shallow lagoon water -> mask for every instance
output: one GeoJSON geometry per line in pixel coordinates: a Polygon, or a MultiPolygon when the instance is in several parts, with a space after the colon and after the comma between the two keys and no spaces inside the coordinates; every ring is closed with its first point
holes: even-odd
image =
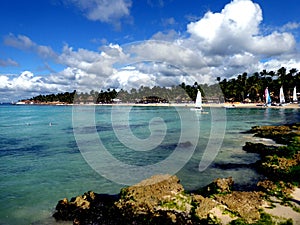
{"type": "MultiPolygon", "coordinates": [[[[233,176],[237,186],[243,187],[255,184],[261,177],[250,168],[244,165],[254,162],[258,159],[256,154],[245,153],[242,149],[243,145],[252,138],[250,134],[242,133],[257,125],[275,125],[300,121],[299,109],[273,109],[269,108],[249,109],[236,108],[232,109],[214,109],[216,114],[221,115],[219,123],[226,123],[225,136],[219,137],[212,134],[212,113],[187,117],[181,117],[192,112],[187,107],[133,107],[124,111],[129,112],[128,116],[124,116],[122,109],[116,112],[114,123],[112,123],[112,106],[82,106],[76,109],[85,116],[92,112],[92,125],[84,123],[78,129],[74,129],[74,106],[24,106],[0,105],[0,191],[0,224],[50,224],[54,223],[51,217],[58,200],[65,197],[70,198],[90,190],[100,193],[116,194],[124,184],[117,183],[106,178],[97,169],[102,168],[92,168],[84,158],[81,149],[78,145],[78,139],[82,138],[90,153],[97,151],[98,141],[94,137],[95,131],[104,147],[113,157],[126,164],[141,167],[155,164],[168,158],[179,144],[182,148],[193,148],[191,158],[185,156],[186,152],[182,151],[178,156],[178,161],[189,159],[176,173],[184,187],[189,190],[193,190],[208,184],[215,178],[233,176]],[[206,170],[199,172],[199,164],[207,147],[210,137],[222,145],[213,161],[206,170]],[[115,134],[116,130],[128,131],[128,123],[132,135],[145,144],[149,151],[144,151],[140,144],[137,150],[129,148],[137,146],[134,142],[126,143],[126,136],[123,144],[115,134]],[[187,137],[193,137],[191,142],[180,141],[182,129],[187,137]],[[236,165],[225,169],[218,166],[227,164],[236,165]],[[199,124],[199,129],[195,135],[194,125],[199,124]],[[198,138],[197,145],[193,146],[194,138],[198,138]],[[187,129],[190,125],[194,129],[187,129]],[[154,139],[147,139],[152,135],[154,139]]],[[[108,173],[121,177],[126,174],[115,165],[108,164],[112,168],[118,168],[108,173]]],[[[171,172],[179,169],[171,166],[171,172]]],[[[140,176],[151,174],[154,170],[140,176]]],[[[218,126],[217,119],[214,125],[218,126]]],[[[163,166],[160,171],[164,171],[163,166]]]]}

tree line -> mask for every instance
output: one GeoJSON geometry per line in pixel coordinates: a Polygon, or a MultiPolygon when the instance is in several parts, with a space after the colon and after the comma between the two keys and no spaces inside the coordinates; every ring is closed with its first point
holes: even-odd
{"type": "Polygon", "coordinates": [[[286,101],[289,102],[293,91],[294,87],[300,88],[300,72],[296,69],[290,69],[289,71],[284,67],[282,67],[276,71],[268,71],[264,70],[260,72],[256,72],[249,76],[246,72],[230,79],[224,78],[222,81],[220,76],[216,79],[216,83],[211,85],[194,83],[195,84],[187,84],[183,83],[169,87],[162,87],[158,86],[150,87],[141,86],[139,89],[133,88],[127,91],[122,89],[118,91],[114,89],[101,90],[99,91],[92,90],[88,93],[78,93],[75,91],[55,94],[43,95],[39,95],[30,99],[31,101],[38,102],[52,102],[75,103],[91,103],[104,104],[117,102],[132,103],[170,103],[168,102],[178,103],[195,101],[198,89],[202,94],[204,102],[216,102],[220,103],[225,102],[263,102],[265,88],[268,87],[273,102],[279,102],[279,91],[281,86],[283,87],[286,101]]]}
{"type": "Polygon", "coordinates": [[[225,79],[221,80],[219,76],[217,79],[225,97],[225,101],[231,101],[242,102],[246,100],[253,102],[259,102],[263,101],[264,94],[264,90],[268,87],[269,92],[273,102],[279,102],[279,95],[280,87],[283,87],[285,98],[287,102],[291,101],[291,97],[295,86],[298,91],[300,87],[300,73],[297,69],[293,68],[288,71],[285,67],[282,67],[276,71],[269,71],[263,70],[260,72],[256,72],[250,76],[246,73],[241,74],[236,77],[229,80],[225,79]]]}

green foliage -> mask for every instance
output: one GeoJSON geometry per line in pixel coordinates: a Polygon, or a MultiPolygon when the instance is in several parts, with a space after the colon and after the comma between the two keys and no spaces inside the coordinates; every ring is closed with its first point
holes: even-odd
{"type": "Polygon", "coordinates": [[[39,95],[34,97],[30,99],[29,100],[37,102],[55,102],[70,103],[68,104],[73,103],[74,99],[74,97],[76,92],[74,89],[74,91],[70,93],[70,92],[61,93],[55,94],[43,95],[39,95]]]}
{"type": "Polygon", "coordinates": [[[222,80],[218,78],[220,86],[223,92],[226,101],[232,101],[241,102],[247,99],[252,101],[250,102],[256,102],[263,101],[264,91],[267,86],[269,90],[272,100],[272,101],[279,102],[279,90],[282,85],[285,92],[285,98],[287,102],[289,102],[292,91],[296,85],[299,90],[300,78],[300,73],[296,69],[292,69],[287,72],[285,67],[281,67],[277,72],[264,70],[260,72],[255,72],[252,76],[248,76],[246,72],[241,75],[239,75],[235,78],[228,80],[226,79],[222,80]]]}
{"type": "Polygon", "coordinates": [[[161,202],[161,207],[171,210],[172,209],[183,211],[187,210],[187,207],[192,206],[192,204],[191,197],[187,195],[182,194],[178,194],[171,199],[161,202]]]}

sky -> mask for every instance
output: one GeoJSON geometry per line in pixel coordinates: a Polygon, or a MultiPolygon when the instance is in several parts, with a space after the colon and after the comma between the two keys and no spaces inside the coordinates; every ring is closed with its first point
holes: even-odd
{"type": "Polygon", "coordinates": [[[295,68],[300,71],[300,21],[298,0],[273,1],[269,0],[151,0],[0,0],[0,102],[9,102],[29,98],[41,94],[46,94],[77,90],[79,92],[88,92],[92,90],[122,89],[129,90],[143,86],[162,86],[169,87],[183,83],[194,84],[193,82],[213,84],[217,77],[229,79],[246,71],[249,75],[264,69],[276,71],[283,66],[289,69],[295,68]]]}

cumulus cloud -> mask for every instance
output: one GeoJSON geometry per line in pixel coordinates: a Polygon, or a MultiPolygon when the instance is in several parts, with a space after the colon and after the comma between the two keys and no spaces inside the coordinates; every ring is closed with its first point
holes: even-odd
{"type": "Polygon", "coordinates": [[[207,12],[201,20],[191,23],[187,26],[187,30],[191,35],[191,39],[194,40],[200,50],[204,51],[208,54],[219,54],[223,55],[239,53],[246,51],[255,54],[262,54],[270,56],[277,55],[292,50],[295,46],[295,42],[294,38],[291,34],[274,32],[266,36],[260,33],[259,26],[262,21],[262,11],[259,5],[249,0],[235,0],[225,6],[223,10],[219,13],[207,12]]]}
{"type": "Polygon", "coordinates": [[[166,62],[170,64],[174,65],[178,67],[190,68],[202,66],[207,64],[203,60],[201,52],[196,52],[189,48],[185,48],[180,40],[172,42],[158,41],[148,41],[132,43],[131,45],[126,46],[126,50],[133,56],[135,61],[144,61],[148,60],[151,61],[166,62]]]}
{"type": "Polygon", "coordinates": [[[153,87],[154,86],[163,86],[168,87],[175,86],[182,82],[194,82],[194,79],[191,79],[191,76],[184,71],[177,67],[173,65],[164,62],[144,61],[131,64],[122,68],[122,69],[116,71],[106,82],[109,87],[117,88],[121,88],[127,90],[134,88],[138,89],[141,86],[153,87]]]}
{"type": "Polygon", "coordinates": [[[126,17],[130,15],[130,8],[132,4],[131,0],[116,0],[112,1],[108,0],[64,0],[68,3],[69,3],[73,4],[80,9],[89,20],[105,22],[114,24],[119,23],[120,19],[124,17],[126,17]]]}
{"type": "Polygon", "coordinates": [[[35,76],[32,72],[28,71],[24,71],[19,75],[0,75],[0,95],[5,97],[2,97],[1,101],[9,101],[21,99],[30,97],[45,93],[52,93],[55,91],[60,91],[65,88],[60,89],[59,86],[50,83],[45,79],[41,76],[35,76]]]}

